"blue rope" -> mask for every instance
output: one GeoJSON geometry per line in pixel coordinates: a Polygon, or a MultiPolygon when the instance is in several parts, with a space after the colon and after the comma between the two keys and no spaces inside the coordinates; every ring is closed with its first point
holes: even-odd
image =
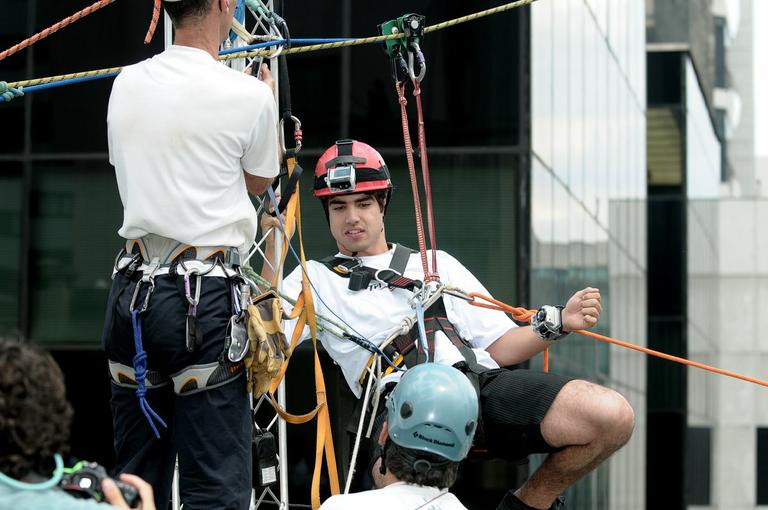
{"type": "MultiPolygon", "coordinates": [[[[278,39],[270,41],[262,42],[236,48],[232,48],[220,51],[218,55],[222,56],[245,51],[250,51],[275,46],[281,46],[287,44],[289,41],[286,39],[278,39]]],[[[300,38],[296,39],[292,38],[290,39],[290,44],[323,44],[337,42],[345,42],[354,39],[350,38],[300,38]]]]}
{"type": "MultiPolygon", "coordinates": [[[[99,80],[103,78],[112,78],[121,73],[117,72],[115,73],[101,74],[94,76],[86,76],[78,78],[74,78],[35,85],[31,85],[27,87],[9,88],[6,82],[0,82],[0,103],[6,102],[16,97],[22,96],[27,92],[31,92],[65,86],[88,81],[99,80]],[[2,88],[5,84],[5,90],[2,88]]],[[[281,46],[289,42],[285,39],[276,39],[278,40],[264,42],[220,51],[218,55],[228,55],[232,53],[238,53],[242,51],[249,51],[272,46],[281,46]]],[[[291,44],[320,44],[349,41],[354,40],[347,38],[323,39],[310,39],[291,39],[291,44]]]]}
{"type": "Polygon", "coordinates": [[[64,471],[64,465],[63,460],[60,454],[56,453],[54,455],[55,467],[54,472],[51,478],[39,483],[32,483],[22,482],[8,476],[1,472],[0,473],[0,482],[15,489],[20,490],[38,491],[52,488],[56,486],[62,478],[64,471]]]}
{"type": "MultiPolygon", "coordinates": [[[[9,101],[15,97],[23,96],[24,93],[70,85],[78,83],[97,80],[117,76],[118,72],[99,75],[74,78],[48,83],[16,88],[8,88],[6,82],[0,82],[0,102],[5,102],[9,101]],[[7,91],[3,91],[2,84],[5,84],[7,91]],[[10,95],[12,90],[14,95],[10,95]]],[[[231,49],[219,51],[219,55],[224,55],[274,46],[281,46],[289,42],[284,39],[279,39],[231,49]]],[[[345,38],[332,38],[328,39],[314,38],[308,38],[304,39],[291,39],[291,44],[318,44],[349,41],[353,39],[345,38]]]]}
{"type": "MultiPolygon", "coordinates": [[[[56,82],[33,85],[25,87],[21,87],[18,89],[9,89],[12,90],[17,90],[22,91],[21,96],[25,93],[68,85],[84,82],[92,81],[104,78],[109,78],[117,76],[118,72],[102,75],[73,78],[56,82]]],[[[5,94],[0,93],[0,102],[3,102],[11,100],[5,98],[5,94]]],[[[1,84],[6,82],[0,82],[1,84]]]]}
{"type": "Polygon", "coordinates": [[[139,404],[144,415],[147,419],[156,437],[160,439],[160,434],[154,422],[156,420],[162,427],[167,428],[167,426],[163,419],[152,409],[146,399],[146,393],[145,380],[147,368],[147,354],[143,349],[141,329],[141,319],[139,310],[132,310],[131,315],[135,345],[136,354],[133,359],[133,366],[138,387],[136,390],[136,394],[139,400],[139,404]]]}

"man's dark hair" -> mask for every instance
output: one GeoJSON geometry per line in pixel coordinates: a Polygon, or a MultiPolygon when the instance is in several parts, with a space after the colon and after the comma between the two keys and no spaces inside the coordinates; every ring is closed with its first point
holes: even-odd
{"type": "Polygon", "coordinates": [[[406,448],[400,446],[390,439],[385,449],[384,460],[387,469],[401,481],[408,483],[440,488],[440,489],[449,488],[455,483],[457,477],[459,462],[448,461],[444,458],[434,454],[406,448]],[[417,469],[413,464],[420,459],[431,463],[431,468],[427,470],[417,469]]]}
{"type": "Polygon", "coordinates": [[[0,472],[16,479],[21,479],[31,473],[46,476],[54,471],[54,453],[66,454],[73,411],[66,398],[64,380],[61,370],[50,354],[39,348],[18,342],[0,339],[0,409],[0,472]]]}
{"type": "MultiPolygon", "coordinates": [[[[382,212],[386,212],[387,201],[389,193],[389,190],[385,189],[380,189],[382,190],[377,190],[365,192],[362,194],[372,197],[378,204],[382,212]]],[[[334,198],[332,194],[331,196],[325,197],[322,198],[322,205],[327,217],[328,215],[328,209],[330,200],[334,198]]]]}
{"type": "Polygon", "coordinates": [[[194,21],[204,17],[210,9],[212,0],[183,0],[174,2],[164,1],[161,3],[168,14],[175,28],[183,25],[189,21],[194,21]]]}

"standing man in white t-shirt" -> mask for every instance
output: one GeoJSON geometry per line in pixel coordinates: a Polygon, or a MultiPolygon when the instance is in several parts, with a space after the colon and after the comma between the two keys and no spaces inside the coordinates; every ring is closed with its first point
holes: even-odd
{"type": "Polygon", "coordinates": [[[233,70],[217,61],[218,49],[228,33],[236,6],[233,0],[163,0],[163,5],[175,28],[175,44],[153,58],[125,68],[114,82],[108,110],[109,161],[114,165],[125,217],[119,232],[127,246],[118,259],[107,308],[103,339],[112,379],[112,404],[117,470],[136,473],[154,486],[158,508],[167,508],[176,456],[179,462],[181,500],[186,510],[247,509],[251,492],[251,423],[242,358],[243,326],[239,320],[238,276],[239,256],[249,248],[257,232],[258,220],[248,194],[262,194],[279,171],[276,107],[273,94],[274,82],[266,65],[261,68],[261,80],[233,70]]]}
{"type": "MultiPolygon", "coordinates": [[[[634,412],[626,400],[618,392],[581,380],[530,370],[500,368],[525,362],[571,331],[596,326],[601,310],[600,290],[588,287],[575,293],[564,307],[544,306],[534,318],[532,326],[518,327],[503,313],[471,306],[462,298],[446,295],[426,311],[425,327],[430,347],[426,352],[416,348],[418,333],[415,329],[397,339],[390,350],[383,351],[393,360],[402,359],[408,368],[429,359],[462,369],[476,386],[480,396],[484,446],[491,456],[519,461],[532,453],[549,453],[547,458],[522,487],[510,489],[498,506],[498,510],[562,509],[559,495],[616,451],[630,438],[634,424],[634,412]]],[[[314,195],[320,198],[339,252],[333,257],[307,263],[307,276],[312,281],[317,313],[343,321],[352,334],[378,346],[415,313],[409,299],[414,296],[412,280],[425,280],[419,255],[386,242],[384,219],[391,196],[392,184],[386,164],[377,150],[360,141],[342,140],[326,150],[315,167],[314,195]]],[[[362,391],[360,381],[371,353],[354,342],[320,330],[319,339],[342,370],[351,390],[359,397],[362,391]]],[[[458,261],[445,252],[437,252],[440,282],[470,292],[488,293],[481,283],[458,261]]],[[[301,289],[301,267],[284,279],[284,292],[297,296],[301,289]]],[[[293,323],[287,323],[286,336],[291,339],[293,323]]],[[[398,371],[386,376],[385,382],[398,378],[398,371]]]]}
{"type": "Polygon", "coordinates": [[[389,510],[395,508],[402,510],[428,509],[433,510],[468,510],[449,490],[456,480],[459,464],[470,450],[477,425],[479,403],[473,386],[462,372],[452,367],[437,363],[425,363],[408,370],[387,399],[386,419],[381,426],[378,441],[383,453],[373,470],[375,489],[358,493],[334,496],[323,503],[320,510],[389,510]]]}

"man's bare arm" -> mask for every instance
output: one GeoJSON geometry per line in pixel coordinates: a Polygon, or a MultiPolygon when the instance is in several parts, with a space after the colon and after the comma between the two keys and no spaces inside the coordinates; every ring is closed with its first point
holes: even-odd
{"type": "Polygon", "coordinates": [[[257,196],[262,194],[266,191],[267,187],[271,185],[273,181],[273,178],[269,178],[257,176],[252,175],[244,171],[245,180],[247,189],[250,194],[257,196]]]}
{"type": "MultiPolygon", "coordinates": [[[[529,359],[551,345],[553,343],[541,339],[530,326],[510,329],[486,349],[494,360],[501,366],[507,366],[520,363],[529,359]]],[[[569,300],[562,312],[563,328],[564,332],[591,328],[597,324],[602,310],[600,293],[598,289],[589,287],[575,293],[569,300]]]]}

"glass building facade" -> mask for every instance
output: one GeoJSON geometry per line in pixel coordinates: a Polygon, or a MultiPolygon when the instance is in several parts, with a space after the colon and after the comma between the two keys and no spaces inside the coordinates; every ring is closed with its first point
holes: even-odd
{"type": "MultiPolygon", "coordinates": [[[[530,291],[532,304],[561,303],[575,291],[589,285],[600,288],[604,300],[604,310],[598,332],[644,345],[646,337],[646,293],[645,34],[645,3],[641,1],[583,1],[555,0],[535,3],[531,8],[531,249],[530,291]]],[[[645,387],[645,356],[574,335],[551,349],[550,370],[583,377],[611,387],[625,395],[635,409],[638,423],[632,440],[616,456],[570,490],[566,497],[574,508],[617,509],[644,509],[645,387]]]]}
{"type": "MultiPolygon", "coordinates": [[[[501,300],[526,306],[561,302],[587,284],[601,288],[605,308],[599,331],[643,345],[646,337],[645,13],[643,0],[541,0],[532,6],[428,34],[423,45],[429,66],[423,89],[438,245],[458,258],[501,300]]],[[[0,142],[0,335],[19,334],[52,349],[65,371],[76,412],[73,446],[76,455],[110,465],[111,438],[106,371],[98,340],[122,210],[106,149],[106,107],[111,81],[103,80],[30,94],[0,107],[5,124],[15,126],[0,142]]],[[[363,46],[290,57],[293,110],[305,126],[301,163],[310,175],[316,157],[337,139],[351,137],[364,140],[383,152],[397,187],[387,218],[388,238],[417,247],[397,101],[388,62],[380,47],[363,46]]],[[[639,421],[632,441],[609,462],[568,492],[569,509],[644,509],[645,357],[573,335],[552,350],[551,370],[590,379],[617,389],[631,401],[639,421]]],[[[114,4],[0,63],[0,78],[7,81],[133,63],[162,50],[160,33],[148,48],[141,43],[151,12],[151,2],[114,4]]],[[[377,24],[411,11],[426,15],[428,25],[498,5],[490,1],[395,0],[388,2],[313,2],[286,0],[284,13],[294,37],[366,36],[375,33],[377,24]]],[[[490,508],[537,463],[535,458],[529,467],[499,461],[466,463],[455,491],[469,508],[490,508]]],[[[0,47],[6,48],[88,4],[13,0],[0,21],[0,47]]],[[[302,193],[305,247],[309,257],[321,258],[335,251],[322,211],[305,184],[302,193]]],[[[293,428],[289,456],[298,473],[313,453],[313,431],[293,428]]],[[[295,392],[306,391],[301,374],[294,370],[295,392]]],[[[305,485],[291,503],[303,503],[310,497],[305,485]]],[[[409,94],[409,111],[415,120],[414,100],[409,94]]]]}

